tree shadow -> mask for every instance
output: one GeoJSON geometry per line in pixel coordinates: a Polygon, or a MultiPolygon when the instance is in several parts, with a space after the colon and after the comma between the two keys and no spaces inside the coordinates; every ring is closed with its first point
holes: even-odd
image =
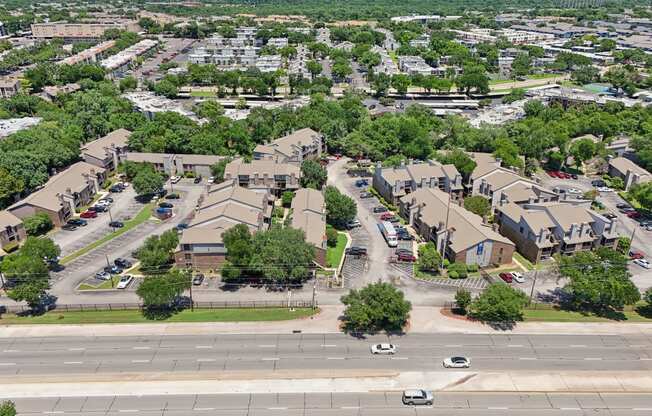
{"type": "Polygon", "coordinates": [[[635,310],[638,314],[645,318],[650,319],[652,319],[652,305],[650,304],[645,304],[647,305],[635,307],[635,310]]]}
{"type": "Polygon", "coordinates": [[[516,326],[516,322],[514,321],[506,321],[502,322],[484,322],[493,329],[499,331],[506,331],[513,330],[516,326]]]}

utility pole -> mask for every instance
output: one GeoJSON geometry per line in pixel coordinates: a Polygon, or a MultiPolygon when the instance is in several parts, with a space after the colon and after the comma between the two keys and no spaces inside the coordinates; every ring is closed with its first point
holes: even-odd
{"type": "Polygon", "coordinates": [[[192,286],[193,288],[192,273],[189,273],[190,282],[191,284],[189,290],[191,305],[191,312],[194,312],[194,304],[192,286]]]}
{"type": "Polygon", "coordinates": [[[535,272],[531,289],[529,300],[529,304],[533,303],[532,302],[534,291],[538,275],[538,269],[535,269],[535,272]]]}
{"type": "Polygon", "coordinates": [[[316,293],[316,276],[313,280],[313,284],[312,299],[312,309],[315,309],[316,293]]]}
{"type": "MultiPolygon", "coordinates": [[[[108,256],[108,254],[105,254],[106,261],[107,263],[107,267],[109,267],[110,269],[111,265],[108,256]]],[[[111,287],[114,288],[114,284],[113,275],[112,276],[109,272],[110,276],[111,287]]]]}
{"type": "Polygon", "coordinates": [[[449,189],[448,196],[447,209],[446,216],[445,229],[444,227],[445,232],[444,239],[444,244],[442,248],[440,269],[444,269],[444,263],[448,241],[449,229],[448,231],[451,197],[451,193],[449,189]]]}

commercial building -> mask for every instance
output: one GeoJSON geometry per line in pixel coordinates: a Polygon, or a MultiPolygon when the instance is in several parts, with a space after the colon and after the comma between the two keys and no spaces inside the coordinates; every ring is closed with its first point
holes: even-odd
{"type": "Polygon", "coordinates": [[[3,77],[0,80],[0,98],[11,98],[19,92],[21,86],[20,82],[17,78],[3,77]]]}
{"type": "Polygon", "coordinates": [[[652,181],[652,174],[643,168],[639,166],[630,160],[623,157],[617,157],[609,160],[608,174],[613,177],[618,177],[622,179],[625,186],[625,190],[629,190],[631,186],[638,184],[652,181]]]}
{"type": "Polygon", "coordinates": [[[435,161],[429,161],[421,163],[403,163],[397,168],[384,168],[378,163],[375,170],[372,183],[373,187],[385,200],[394,205],[399,204],[399,199],[422,188],[435,188],[450,194],[453,201],[462,199],[463,191],[462,177],[453,164],[443,165],[435,161]]]}
{"type": "Polygon", "coordinates": [[[156,170],[169,176],[179,175],[180,176],[190,173],[196,176],[208,177],[212,176],[211,167],[224,158],[223,156],[209,155],[183,154],[151,153],[129,152],[124,155],[124,160],[139,163],[148,163],[153,165],[156,170]]]}
{"type": "Polygon", "coordinates": [[[301,174],[300,167],[294,164],[286,163],[277,163],[272,160],[254,160],[250,163],[245,163],[244,159],[236,159],[226,165],[224,176],[225,181],[235,181],[239,186],[255,190],[269,190],[274,196],[279,196],[286,191],[294,191],[299,189],[299,182],[301,174]]]}
{"type": "Polygon", "coordinates": [[[81,148],[81,156],[86,162],[104,169],[108,171],[114,171],[125,156],[128,149],[128,142],[131,132],[125,129],[119,129],[110,133],[103,137],[85,144],[81,148]]]}
{"type": "Polygon", "coordinates": [[[611,220],[589,209],[590,202],[586,201],[581,204],[568,203],[561,201],[556,202],[537,204],[525,204],[521,206],[514,203],[508,203],[501,205],[497,208],[496,220],[499,225],[500,232],[514,242],[519,252],[530,261],[534,263],[558,253],[565,255],[570,255],[580,251],[589,251],[601,246],[615,248],[619,236],[616,230],[616,220],[611,220]]]}
{"type": "Polygon", "coordinates": [[[151,39],[145,39],[125,49],[120,52],[101,61],[101,65],[111,76],[118,77],[122,76],[131,66],[137,58],[145,54],[156,47],[159,43],[155,40],[151,39]]]}
{"type": "Polygon", "coordinates": [[[106,31],[111,29],[124,30],[134,32],[139,32],[140,28],[135,20],[126,22],[106,23],[64,23],[60,22],[48,23],[36,23],[31,25],[32,37],[38,39],[51,39],[60,38],[69,41],[81,41],[94,40],[103,37],[106,31]]]}
{"type": "Polygon", "coordinates": [[[499,38],[503,38],[513,44],[525,44],[536,43],[554,40],[554,35],[546,33],[539,33],[530,31],[507,29],[500,30],[484,29],[471,29],[466,31],[458,30],[451,30],[457,37],[465,43],[472,44],[482,43],[484,42],[495,43],[499,38]]]}
{"type": "Polygon", "coordinates": [[[201,270],[217,270],[226,259],[227,250],[222,238],[224,232],[238,224],[245,224],[252,233],[269,228],[274,199],[267,193],[253,191],[238,186],[232,181],[226,181],[210,187],[199,204],[197,211],[180,238],[180,242],[174,254],[176,266],[201,270]]]}
{"type": "Polygon", "coordinates": [[[78,210],[92,201],[95,194],[101,189],[106,177],[106,170],[86,162],[77,162],[65,170],[51,177],[41,189],[7,208],[9,212],[21,219],[43,212],[47,214],[56,226],[61,226],[78,210]]]}
{"type": "Polygon", "coordinates": [[[7,211],[0,211],[0,259],[8,252],[18,247],[27,237],[26,232],[21,220],[19,218],[7,211]]]}
{"type": "Polygon", "coordinates": [[[326,236],[326,215],[325,200],[323,194],[319,191],[312,189],[304,188],[296,191],[291,206],[292,210],[291,215],[291,228],[299,229],[304,232],[306,241],[315,247],[315,261],[322,266],[326,266],[327,239],[326,236]]]}
{"type": "Polygon", "coordinates": [[[115,46],[115,40],[109,40],[104,42],[103,42],[86,49],[76,54],[57,62],[58,64],[63,65],[73,65],[83,63],[93,63],[98,61],[102,59],[107,52],[109,50],[115,46]]]}
{"type": "Polygon", "coordinates": [[[434,74],[434,68],[427,64],[423,58],[419,56],[399,56],[399,68],[401,71],[410,75],[415,75],[419,74],[425,76],[434,74]]]}
{"type": "Polygon", "coordinates": [[[481,267],[511,263],[515,245],[511,241],[494,231],[491,225],[485,224],[481,217],[466,210],[455,203],[449,201],[448,194],[436,188],[423,188],[402,197],[399,204],[400,213],[425,241],[432,241],[440,253],[451,262],[464,263],[468,265],[475,264],[481,267]]]}
{"type": "Polygon", "coordinates": [[[290,134],[275,140],[268,144],[264,145],[257,145],[252,153],[255,160],[273,160],[278,163],[291,163],[299,165],[306,159],[319,159],[325,151],[325,143],[324,136],[309,128],[305,128],[296,131],[290,134]]]}

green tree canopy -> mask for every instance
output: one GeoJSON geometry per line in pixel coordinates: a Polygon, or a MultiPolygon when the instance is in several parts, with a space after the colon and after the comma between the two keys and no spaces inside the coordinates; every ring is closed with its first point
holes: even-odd
{"type": "Polygon", "coordinates": [[[326,214],[327,223],[337,228],[343,228],[348,222],[353,220],[357,214],[357,207],[354,201],[349,197],[339,192],[339,190],[333,186],[327,186],[324,192],[325,196],[326,214]]]}
{"type": "Polygon", "coordinates": [[[502,283],[493,283],[470,304],[470,315],[474,318],[484,322],[501,323],[512,323],[522,320],[522,316],[523,308],[528,304],[528,298],[523,292],[519,290],[502,283]]]}
{"type": "Polygon", "coordinates": [[[479,195],[474,196],[469,196],[464,199],[464,208],[470,211],[479,216],[484,217],[490,214],[491,210],[491,205],[489,200],[479,195]]]}
{"type": "Polygon", "coordinates": [[[173,270],[168,273],[146,277],[141,283],[136,291],[137,295],[141,298],[144,308],[150,312],[145,315],[153,318],[166,317],[174,307],[175,302],[191,284],[191,277],[189,273],[181,270],[173,270]]]}
{"type": "Polygon", "coordinates": [[[418,265],[419,269],[423,271],[436,272],[439,268],[441,264],[441,256],[437,250],[433,242],[429,242],[419,246],[418,251],[418,265]]]}
{"type": "Polygon", "coordinates": [[[311,188],[319,190],[325,185],[327,178],[327,170],[318,163],[313,160],[308,159],[302,162],[301,169],[301,186],[305,188],[311,188]]]}
{"type": "Polygon", "coordinates": [[[24,218],[23,223],[25,230],[28,235],[35,236],[42,235],[46,233],[52,229],[54,225],[50,217],[46,213],[40,212],[42,213],[36,213],[35,215],[24,218]]]}
{"type": "Polygon", "coordinates": [[[273,227],[266,231],[257,233],[252,238],[252,253],[250,265],[251,269],[258,272],[266,278],[272,281],[281,283],[306,280],[309,276],[309,270],[313,263],[315,256],[314,247],[305,241],[305,236],[302,230],[288,228],[273,227]]]}
{"type": "Polygon", "coordinates": [[[159,191],[163,187],[164,183],[163,177],[157,172],[152,168],[140,170],[133,178],[132,182],[134,189],[138,195],[147,195],[155,193],[159,191]]]}
{"type": "Polygon", "coordinates": [[[390,332],[401,331],[407,323],[411,309],[411,303],[405,299],[402,292],[389,283],[378,282],[370,284],[360,290],[354,289],[340,299],[345,306],[343,317],[344,326],[348,332],[372,332],[385,331],[390,332]]]}

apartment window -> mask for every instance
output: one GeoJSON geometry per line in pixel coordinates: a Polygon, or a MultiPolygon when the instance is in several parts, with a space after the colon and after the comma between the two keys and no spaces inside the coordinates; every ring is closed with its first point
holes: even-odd
{"type": "Polygon", "coordinates": [[[523,234],[524,230],[524,227],[522,226],[521,225],[519,229],[521,234],[523,234]]]}
{"type": "Polygon", "coordinates": [[[499,247],[499,254],[502,255],[503,254],[503,250],[505,250],[501,247],[500,249],[499,247]]]}

